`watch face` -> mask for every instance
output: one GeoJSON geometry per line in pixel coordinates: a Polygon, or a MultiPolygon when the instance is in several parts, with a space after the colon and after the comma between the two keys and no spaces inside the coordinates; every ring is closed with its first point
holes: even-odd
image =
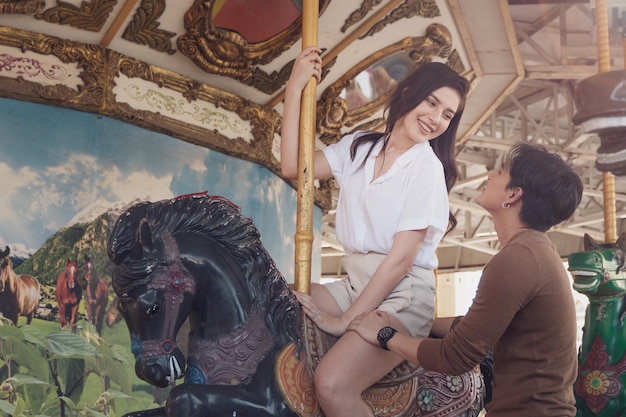
{"type": "Polygon", "coordinates": [[[386,340],[391,337],[394,333],[394,330],[390,327],[385,327],[381,329],[379,333],[379,338],[386,340]]]}
{"type": "Polygon", "coordinates": [[[387,343],[391,338],[397,331],[397,330],[391,327],[387,326],[380,329],[380,330],[377,337],[380,347],[385,350],[389,350],[387,346],[387,343]]]}

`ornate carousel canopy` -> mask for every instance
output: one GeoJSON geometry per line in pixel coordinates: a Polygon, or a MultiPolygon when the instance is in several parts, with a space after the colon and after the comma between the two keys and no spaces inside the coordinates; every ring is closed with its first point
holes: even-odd
{"type": "MultiPolygon", "coordinates": [[[[316,139],[318,148],[328,145],[354,129],[381,129],[385,99],[393,85],[414,67],[429,61],[445,62],[472,82],[472,90],[459,133],[457,157],[461,171],[460,181],[451,194],[451,205],[460,225],[446,237],[439,252],[441,270],[457,270],[482,266],[497,249],[497,239],[488,215],[474,203],[489,170],[498,166],[507,148],[517,141],[537,142],[559,152],[575,166],[586,186],[584,200],[573,219],[550,234],[564,256],[581,249],[584,232],[602,240],[604,226],[602,173],[595,163],[600,140],[594,132],[584,132],[573,120],[577,105],[573,96],[579,81],[598,73],[596,2],[580,0],[319,0],[318,44],[323,50],[323,79],[317,89],[316,139]]],[[[0,0],[0,96],[91,112],[109,116],[262,165],[280,176],[279,155],[282,98],[293,61],[301,49],[302,3],[296,0],[65,0],[0,0]]],[[[324,213],[322,231],[323,275],[331,276],[341,273],[339,258],[342,252],[334,237],[334,209],[337,191],[331,181],[317,185],[314,200],[324,213]]],[[[608,2],[611,63],[613,69],[624,69],[622,36],[626,7],[617,0],[608,2]]],[[[615,183],[618,231],[626,214],[626,185],[620,176],[615,183]]]]}

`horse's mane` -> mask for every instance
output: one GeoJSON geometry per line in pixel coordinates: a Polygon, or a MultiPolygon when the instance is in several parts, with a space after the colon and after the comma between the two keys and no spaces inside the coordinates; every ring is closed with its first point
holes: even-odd
{"type": "Polygon", "coordinates": [[[171,263],[161,251],[151,252],[152,256],[142,253],[143,256],[137,256],[140,245],[147,240],[158,242],[165,236],[174,236],[181,233],[196,233],[213,239],[225,248],[241,268],[252,297],[253,306],[266,310],[266,322],[276,341],[282,346],[290,342],[299,342],[299,304],[267,251],[262,244],[259,232],[252,220],[241,215],[239,207],[223,197],[211,196],[205,193],[154,202],[143,202],[132,207],[119,217],[109,238],[108,247],[108,255],[117,266],[112,277],[112,284],[118,294],[124,293],[138,286],[145,286],[150,279],[150,272],[159,266],[171,263]],[[143,236],[142,222],[146,222],[152,236],[143,236]]]}
{"type": "Polygon", "coordinates": [[[9,270],[13,270],[13,263],[9,256],[8,255],[2,258],[2,262],[0,262],[0,266],[1,266],[8,269],[9,270]]]}
{"type": "Polygon", "coordinates": [[[16,273],[14,272],[13,267],[13,263],[8,254],[2,258],[2,262],[0,262],[0,273],[2,276],[6,276],[6,280],[10,287],[10,292],[14,292],[17,285],[17,281],[18,277],[16,273]]]}

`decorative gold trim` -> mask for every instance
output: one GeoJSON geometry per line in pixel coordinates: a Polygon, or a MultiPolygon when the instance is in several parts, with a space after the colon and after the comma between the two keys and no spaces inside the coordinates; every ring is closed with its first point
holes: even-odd
{"type": "MultiPolygon", "coordinates": [[[[192,6],[185,15],[185,26],[187,33],[180,36],[177,41],[180,52],[194,61],[197,66],[207,72],[231,77],[270,94],[276,91],[287,80],[284,76],[289,70],[286,66],[277,73],[270,75],[259,69],[259,65],[267,64],[293,45],[301,36],[301,17],[287,28],[278,34],[265,41],[254,43],[250,43],[237,32],[215,26],[211,18],[216,0],[196,0],[192,6]]],[[[331,0],[320,0],[320,15],[324,11],[331,0]]]]}
{"type": "Polygon", "coordinates": [[[385,118],[376,118],[359,125],[352,129],[349,133],[354,133],[359,130],[374,131],[380,131],[384,130],[385,126],[385,118]]]}
{"type": "Polygon", "coordinates": [[[142,45],[146,45],[160,52],[166,52],[171,55],[177,51],[172,48],[171,40],[176,34],[176,33],[158,29],[160,23],[156,21],[161,17],[166,8],[166,4],[165,0],[142,0],[141,4],[121,37],[127,40],[142,45]]]}
{"type": "Polygon", "coordinates": [[[362,20],[374,7],[380,4],[382,0],[363,0],[363,1],[357,10],[353,11],[346,20],[340,31],[344,34],[348,28],[362,20]]]}
{"type": "Polygon", "coordinates": [[[338,80],[327,88],[322,94],[318,102],[317,113],[317,129],[323,142],[329,144],[338,141],[342,135],[341,127],[351,127],[372,116],[384,106],[391,92],[384,95],[354,110],[348,110],[347,102],[339,95],[345,87],[360,73],[371,66],[396,53],[406,51],[416,66],[431,61],[435,57],[447,58],[451,56],[457,57],[454,60],[455,70],[460,73],[463,71],[462,64],[457,55],[451,53],[452,38],[448,29],[440,24],[434,23],[428,26],[425,37],[405,38],[398,42],[380,50],[371,55],[349,70],[338,80]]]}
{"type": "MultiPolygon", "coordinates": [[[[31,51],[38,54],[54,56],[62,62],[76,66],[80,71],[81,86],[77,90],[60,84],[49,86],[19,78],[0,77],[0,97],[10,98],[79,110],[104,115],[235,157],[263,165],[281,177],[279,164],[272,154],[273,141],[280,128],[280,115],[272,109],[192,79],[126,56],[103,47],[68,41],[40,34],[0,26],[0,44],[24,51],[31,51]],[[179,93],[190,103],[197,101],[212,104],[225,112],[234,113],[251,125],[251,138],[233,138],[224,136],[219,130],[200,127],[153,112],[136,109],[125,103],[116,101],[114,90],[120,74],[154,83],[156,88],[165,88],[179,93]]],[[[315,192],[315,202],[326,213],[331,205],[330,182],[324,181],[315,192]]]]}
{"type": "MultiPolygon", "coordinates": [[[[359,39],[371,36],[380,31],[386,26],[404,18],[410,18],[417,15],[427,18],[433,18],[440,15],[440,11],[435,0],[406,0],[373,26],[369,31],[362,35],[359,39]]],[[[381,3],[381,0],[363,0],[359,8],[350,14],[342,26],[341,30],[344,34],[348,28],[365,18],[372,9],[381,3]]]]}
{"type": "Polygon", "coordinates": [[[7,79],[0,77],[0,92],[4,96],[80,109],[88,111],[92,111],[102,105],[106,79],[99,72],[104,64],[104,58],[103,49],[95,45],[88,46],[40,34],[0,26],[0,44],[43,55],[54,55],[64,63],[73,63],[82,71],[80,77],[84,84],[77,90],[59,84],[52,86],[45,86],[31,81],[7,79]]]}
{"type": "Polygon", "coordinates": [[[427,18],[432,18],[440,16],[440,11],[436,3],[436,0],[406,0],[384,18],[377,22],[369,31],[362,35],[359,39],[364,39],[365,37],[372,36],[382,30],[386,26],[405,18],[407,19],[416,16],[421,16],[427,18]]]}
{"type": "Polygon", "coordinates": [[[67,2],[58,2],[58,6],[52,7],[34,16],[37,19],[44,20],[51,23],[55,23],[63,25],[67,24],[74,27],[88,31],[99,32],[104,25],[109,15],[117,3],[117,0],[92,0],[90,4],[84,0],[79,8],[67,2]]]}
{"type": "Polygon", "coordinates": [[[450,54],[447,61],[447,65],[451,67],[452,69],[458,73],[464,73],[465,71],[465,67],[459,54],[457,50],[453,50],[450,54]]]}
{"type": "Polygon", "coordinates": [[[45,0],[0,0],[0,14],[22,14],[33,15],[41,11],[45,5],[45,0]]]}

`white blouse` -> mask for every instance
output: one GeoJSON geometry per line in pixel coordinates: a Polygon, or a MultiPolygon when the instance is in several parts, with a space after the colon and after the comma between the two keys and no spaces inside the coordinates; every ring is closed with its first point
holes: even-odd
{"type": "Polygon", "coordinates": [[[413,264],[430,269],[437,269],[438,263],[435,251],[448,225],[449,205],[443,167],[427,141],[416,144],[395,160],[391,168],[384,174],[372,182],[375,160],[382,147],[382,140],[377,143],[366,161],[365,166],[360,167],[371,144],[366,143],[359,147],[354,160],[350,156],[350,147],[357,133],[346,136],[337,143],[326,147],[323,151],[340,190],[337,207],[336,226],[337,239],[344,247],[347,254],[358,252],[362,253],[375,252],[386,254],[390,252],[395,235],[398,231],[429,229],[413,264]]]}

